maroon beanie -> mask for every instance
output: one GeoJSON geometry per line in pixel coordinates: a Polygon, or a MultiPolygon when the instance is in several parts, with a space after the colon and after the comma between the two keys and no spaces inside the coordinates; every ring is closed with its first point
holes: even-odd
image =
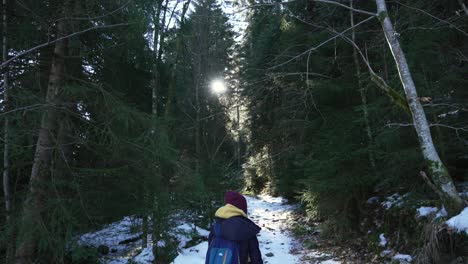
{"type": "Polygon", "coordinates": [[[247,214],[247,203],[245,197],[238,193],[239,192],[231,191],[227,191],[225,195],[225,202],[226,204],[230,204],[242,210],[247,214]]]}

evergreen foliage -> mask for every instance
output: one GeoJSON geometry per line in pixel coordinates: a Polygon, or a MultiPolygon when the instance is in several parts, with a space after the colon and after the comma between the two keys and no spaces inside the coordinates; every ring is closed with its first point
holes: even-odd
{"type": "MultiPolygon", "coordinates": [[[[72,243],[77,235],[128,215],[141,217],[144,223],[139,229],[168,240],[172,215],[186,211],[197,225],[208,227],[225,190],[236,189],[252,194],[266,192],[300,201],[308,219],[328,222],[328,232],[337,238],[350,237],[362,231],[356,228],[365,216],[364,207],[366,200],[375,193],[413,192],[423,199],[436,199],[436,194],[424,184],[418,172],[426,169],[396,67],[377,18],[355,27],[356,44],[375,72],[371,73],[360,58],[357,66],[353,57],[353,46],[342,35],[351,37],[349,10],[336,5],[314,1],[246,1],[253,5],[244,10],[248,24],[245,34],[237,37],[221,2],[214,0],[180,1],[168,0],[105,1],[7,0],[8,30],[2,32],[7,38],[9,57],[57,38],[61,24],[71,33],[94,27],[114,26],[92,30],[42,48],[14,60],[0,71],[9,75],[9,101],[1,100],[0,131],[5,129],[4,117],[9,119],[8,137],[2,137],[2,154],[8,141],[9,178],[13,210],[7,213],[3,204],[0,210],[0,256],[10,262],[26,240],[35,246],[31,261],[39,263],[97,263],[97,250],[72,243]],[[31,176],[43,120],[50,120],[52,144],[49,164],[44,165],[43,179],[34,182],[31,176]],[[56,55],[53,47],[64,44],[68,53],[63,56],[65,72],[52,102],[47,101],[56,55]],[[39,190],[36,217],[25,217],[34,190],[39,190]],[[218,96],[209,90],[213,80],[224,80],[229,90],[218,96]],[[243,109],[242,117],[232,117],[236,107],[243,109]]],[[[468,181],[468,151],[467,126],[468,18],[461,13],[457,1],[424,0],[402,1],[388,1],[389,11],[404,49],[441,158],[457,182],[468,181]]],[[[160,261],[168,262],[175,256],[174,244],[171,249],[153,248],[160,261]]],[[[376,10],[373,1],[354,1],[355,9],[376,10]]],[[[354,13],[355,25],[369,17],[364,14],[354,13]]],[[[3,78],[0,82],[1,97],[6,93],[3,78]]]]}
{"type": "MultiPolygon", "coordinates": [[[[372,80],[363,63],[359,65],[361,76],[356,76],[356,66],[352,58],[353,46],[333,32],[341,32],[350,28],[349,10],[330,4],[305,1],[279,5],[264,5],[250,12],[247,35],[243,48],[242,80],[245,84],[244,95],[249,99],[252,157],[267,150],[271,160],[263,172],[250,170],[246,171],[246,184],[257,191],[273,186],[273,193],[300,198],[312,219],[334,221],[329,225],[337,227],[332,231],[348,232],[350,226],[355,226],[363,216],[361,207],[374,192],[390,193],[418,189],[433,197],[417,172],[426,169],[413,128],[405,124],[411,123],[397,71],[378,23],[368,22],[356,28],[356,43],[362,50],[376,73],[394,89],[382,91],[372,80]],[[368,110],[372,142],[366,136],[366,125],[363,115],[363,108],[368,110]],[[374,169],[369,159],[369,151],[375,155],[376,165],[374,169]],[[364,88],[367,104],[363,104],[359,90],[364,88]]],[[[390,4],[392,20],[397,21],[397,28],[428,117],[432,124],[445,124],[432,127],[437,146],[455,178],[460,181],[466,181],[466,170],[459,167],[459,162],[466,161],[466,115],[466,98],[463,94],[463,84],[466,80],[462,73],[468,67],[459,54],[466,54],[466,17],[453,15],[460,7],[448,1],[403,1],[390,4]]],[[[360,10],[376,10],[372,1],[354,3],[360,10]]],[[[367,16],[355,13],[355,25],[367,16]]],[[[345,34],[350,38],[351,30],[345,34]]]]}

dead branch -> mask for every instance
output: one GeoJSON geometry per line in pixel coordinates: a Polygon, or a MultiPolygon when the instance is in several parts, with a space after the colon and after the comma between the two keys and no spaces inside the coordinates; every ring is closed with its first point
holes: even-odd
{"type": "Polygon", "coordinates": [[[423,171],[421,171],[419,172],[424,181],[429,185],[432,190],[440,196],[443,194],[440,191],[435,185],[429,178],[425,172],[423,171]]]}
{"type": "Polygon", "coordinates": [[[409,9],[415,10],[424,14],[438,21],[448,25],[450,27],[455,29],[464,35],[468,37],[468,33],[464,31],[452,23],[443,19],[437,17],[431,14],[426,11],[419,8],[414,7],[404,4],[399,1],[397,1],[398,4],[409,9]]]}

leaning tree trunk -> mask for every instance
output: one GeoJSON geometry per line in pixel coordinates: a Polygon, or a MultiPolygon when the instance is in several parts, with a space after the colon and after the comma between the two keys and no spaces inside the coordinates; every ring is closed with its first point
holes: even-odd
{"type": "MultiPolygon", "coordinates": [[[[42,216],[46,207],[47,195],[45,186],[50,178],[51,163],[53,151],[55,144],[54,135],[56,135],[57,117],[57,97],[64,80],[65,66],[65,58],[68,48],[68,41],[66,39],[56,42],[49,76],[49,80],[46,95],[46,102],[47,106],[42,117],[30,178],[30,187],[24,205],[22,215],[20,242],[16,252],[16,264],[28,264],[33,263],[33,258],[38,249],[39,230],[43,224],[42,216]]],[[[67,34],[68,22],[65,18],[57,23],[57,37],[65,36],[67,34]]],[[[69,17],[70,0],[63,3],[62,17],[69,17]]]]}
{"type": "Polygon", "coordinates": [[[419,100],[417,93],[405,55],[400,45],[396,32],[393,27],[392,23],[388,14],[385,0],[376,0],[377,8],[377,13],[390,49],[393,55],[406,96],[421,149],[424,159],[426,160],[431,179],[437,188],[440,189],[441,198],[446,205],[449,212],[453,214],[462,208],[463,202],[459,195],[449,174],[447,169],[441,160],[433,142],[429,125],[423,108],[419,100]]]}

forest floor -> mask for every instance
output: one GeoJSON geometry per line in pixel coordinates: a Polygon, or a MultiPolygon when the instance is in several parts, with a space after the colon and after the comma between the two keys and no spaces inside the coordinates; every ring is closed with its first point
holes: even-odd
{"type": "MultiPolygon", "coordinates": [[[[263,196],[247,197],[249,209],[249,217],[262,228],[258,237],[263,259],[265,264],[293,264],[312,263],[333,264],[342,262],[335,259],[333,253],[329,252],[325,253],[318,249],[305,249],[301,240],[293,235],[291,230],[297,218],[295,214],[296,206],[287,203],[285,199],[279,197],[263,196]]],[[[141,234],[135,229],[141,223],[141,219],[127,217],[122,220],[114,223],[100,230],[82,235],[78,240],[81,244],[104,248],[106,253],[100,258],[104,264],[125,264],[129,263],[150,264],[155,259],[150,248],[141,249],[141,234]]],[[[204,237],[208,236],[208,231],[183,221],[177,224],[173,232],[178,241],[179,254],[172,264],[204,264],[208,243],[205,241],[189,247],[193,234],[204,237]]]]}
{"type": "MultiPolygon", "coordinates": [[[[322,237],[320,224],[305,223],[297,210],[297,205],[288,203],[286,199],[279,197],[261,196],[247,197],[249,214],[249,218],[262,228],[258,237],[263,258],[265,264],[324,264],[359,263],[409,263],[413,262],[411,255],[407,255],[392,248],[392,240],[391,233],[382,233],[382,222],[370,221],[377,226],[369,230],[368,237],[349,239],[342,243],[322,237]],[[369,245],[374,245],[374,251],[369,249],[369,245]]],[[[141,230],[142,220],[136,217],[126,217],[98,230],[77,237],[78,244],[85,246],[90,246],[99,252],[101,263],[106,264],[152,264],[154,260],[153,249],[153,242],[148,236],[148,247],[142,248],[142,234],[141,230]]],[[[172,223],[169,233],[170,239],[157,241],[157,248],[163,253],[173,252],[171,259],[175,259],[171,264],[204,264],[208,245],[207,238],[209,231],[193,224],[194,216],[186,217],[187,213],[181,213],[171,216],[172,223]]],[[[407,195],[394,194],[387,197],[372,197],[367,201],[368,205],[376,208],[376,213],[382,214],[382,210],[395,210],[404,205],[407,195]]],[[[416,217],[417,221],[430,221],[447,215],[444,208],[422,206],[418,207],[409,207],[410,212],[409,217],[416,217]]],[[[458,215],[445,222],[448,228],[456,232],[468,232],[468,207],[458,215]]]]}

